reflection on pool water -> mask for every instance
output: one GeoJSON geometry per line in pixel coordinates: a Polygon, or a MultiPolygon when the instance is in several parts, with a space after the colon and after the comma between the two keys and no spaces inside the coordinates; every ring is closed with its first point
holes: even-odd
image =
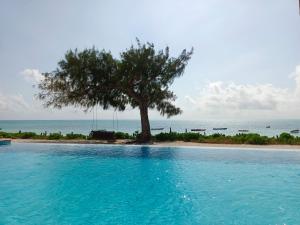
{"type": "Polygon", "coordinates": [[[300,152],[286,151],[261,151],[230,149],[164,148],[157,147],[94,145],[14,144],[0,147],[0,224],[160,224],[252,224],[300,224],[300,152]]]}

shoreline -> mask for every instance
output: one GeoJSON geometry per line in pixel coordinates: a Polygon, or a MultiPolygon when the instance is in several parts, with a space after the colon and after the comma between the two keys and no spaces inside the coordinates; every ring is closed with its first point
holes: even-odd
{"type": "Polygon", "coordinates": [[[222,149],[226,148],[235,149],[265,150],[286,151],[300,151],[300,145],[261,145],[239,144],[221,144],[209,143],[187,142],[182,141],[166,142],[154,142],[150,144],[142,144],[130,143],[130,140],[119,139],[115,141],[95,140],[54,140],[32,139],[10,139],[12,143],[37,143],[60,144],[98,144],[107,145],[105,144],[114,145],[123,145],[128,146],[132,145],[139,146],[147,145],[155,147],[178,147],[201,148],[205,148],[222,149]]]}

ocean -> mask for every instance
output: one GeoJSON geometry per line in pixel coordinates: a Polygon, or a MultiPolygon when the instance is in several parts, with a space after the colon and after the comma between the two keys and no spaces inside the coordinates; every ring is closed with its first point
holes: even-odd
{"type": "MultiPolygon", "coordinates": [[[[182,132],[189,131],[196,128],[206,129],[205,133],[207,134],[220,133],[228,135],[238,134],[241,129],[250,131],[248,132],[269,136],[275,136],[285,132],[289,132],[292,130],[300,128],[300,120],[257,120],[253,121],[225,120],[199,120],[195,121],[173,120],[151,120],[151,128],[163,128],[163,130],[157,131],[152,131],[153,134],[164,132],[169,132],[171,127],[172,131],[182,132]],[[227,130],[217,131],[213,130],[213,128],[222,128],[227,128],[227,130]],[[270,129],[266,127],[270,125],[270,129]]],[[[47,133],[60,132],[64,134],[72,132],[88,135],[91,130],[109,130],[133,133],[136,131],[140,131],[140,120],[100,120],[96,121],[90,120],[0,120],[0,127],[2,131],[13,132],[23,131],[21,132],[29,131],[38,133],[47,132],[47,133]]]]}

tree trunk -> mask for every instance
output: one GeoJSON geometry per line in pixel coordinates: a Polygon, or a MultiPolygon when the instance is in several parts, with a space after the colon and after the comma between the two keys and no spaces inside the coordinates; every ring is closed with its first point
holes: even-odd
{"type": "Polygon", "coordinates": [[[141,135],[138,141],[140,141],[142,143],[146,143],[151,141],[151,137],[150,126],[148,115],[148,107],[143,105],[142,105],[139,107],[140,109],[141,123],[142,131],[141,135]]]}

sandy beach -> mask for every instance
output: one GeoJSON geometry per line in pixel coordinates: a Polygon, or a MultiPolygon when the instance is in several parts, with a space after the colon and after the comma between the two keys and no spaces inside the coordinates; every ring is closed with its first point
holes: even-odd
{"type": "MultiPolygon", "coordinates": [[[[148,145],[159,147],[182,147],[203,148],[220,149],[224,148],[243,149],[259,150],[286,151],[300,151],[300,145],[258,145],[236,144],[219,144],[203,143],[191,142],[177,141],[172,142],[154,142],[148,145]]],[[[12,139],[12,142],[19,143],[41,143],[64,144],[105,144],[128,145],[138,145],[130,142],[132,140],[121,140],[119,139],[113,142],[112,141],[96,140],[55,140],[23,139],[12,139]]]]}

